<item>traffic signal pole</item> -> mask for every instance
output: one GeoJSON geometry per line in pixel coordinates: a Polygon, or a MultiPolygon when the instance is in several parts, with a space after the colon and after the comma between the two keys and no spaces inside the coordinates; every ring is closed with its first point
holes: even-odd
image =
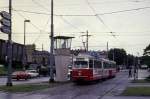
{"type": "Polygon", "coordinates": [[[6,86],[12,86],[13,85],[12,82],[12,75],[11,77],[12,71],[12,9],[11,11],[12,7],[12,0],[9,0],[9,7],[10,21],[10,33],[8,35],[8,48],[7,46],[8,50],[7,49],[8,53],[7,56],[8,54],[7,64],[8,62],[8,69],[7,72],[8,70],[7,81],[6,86]]]}

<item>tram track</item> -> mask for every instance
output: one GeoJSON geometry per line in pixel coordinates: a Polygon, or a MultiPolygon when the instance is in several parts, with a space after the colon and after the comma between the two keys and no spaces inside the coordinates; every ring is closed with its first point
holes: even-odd
{"type": "Polygon", "coordinates": [[[108,80],[96,83],[89,84],[83,85],[77,85],[73,83],[66,84],[58,87],[51,88],[46,90],[40,91],[34,93],[30,93],[30,95],[43,95],[43,98],[40,99],[49,99],[51,97],[53,99],[60,99],[61,96],[61,99],[83,99],[83,97],[90,97],[92,98],[90,99],[94,99],[92,97],[95,99],[102,99],[106,96],[110,95],[114,95],[113,91],[115,92],[119,88],[125,84],[126,84],[127,78],[127,73],[123,72],[119,72],[121,73],[118,73],[116,77],[112,79],[108,79],[108,80]]]}
{"type": "Polygon", "coordinates": [[[117,82],[112,88],[107,91],[97,99],[101,99],[106,96],[116,88],[121,84],[125,83],[123,82],[124,76],[123,74],[121,77],[117,78],[117,82]],[[118,80],[119,80],[119,81],[118,82],[118,80]]]}
{"type": "MultiPolygon", "coordinates": [[[[117,77],[118,78],[110,79],[110,80],[104,81],[100,83],[101,86],[104,86],[112,82],[109,82],[110,80],[115,80],[115,81],[113,81],[114,84],[113,87],[112,87],[102,94],[103,94],[98,97],[97,99],[102,99],[104,97],[107,96],[109,93],[111,93],[114,89],[117,88],[119,85],[124,83],[123,80],[125,76],[125,74],[121,75],[120,77],[117,77]]],[[[83,92],[84,94],[82,94],[82,92],[81,93],[79,93],[77,95],[73,96],[71,99],[76,99],[77,97],[79,97],[85,94],[85,93],[88,94],[89,91],[91,90],[91,88],[88,88],[86,90],[84,90],[84,92],[83,92]]],[[[94,87],[96,90],[97,86],[94,87]]],[[[98,85],[98,86],[100,86],[98,85]]],[[[89,94],[90,94],[90,93],[89,94]]]]}

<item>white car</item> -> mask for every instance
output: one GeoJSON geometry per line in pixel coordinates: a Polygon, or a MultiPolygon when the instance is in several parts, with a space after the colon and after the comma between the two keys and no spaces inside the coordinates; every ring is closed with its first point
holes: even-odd
{"type": "Polygon", "coordinates": [[[32,78],[40,76],[39,75],[39,73],[35,70],[26,70],[26,71],[30,76],[32,78]]]}

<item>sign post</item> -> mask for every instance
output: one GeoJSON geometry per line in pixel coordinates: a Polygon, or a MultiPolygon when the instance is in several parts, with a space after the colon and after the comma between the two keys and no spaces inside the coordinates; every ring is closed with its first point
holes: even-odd
{"type": "Polygon", "coordinates": [[[0,22],[2,26],[0,27],[0,31],[7,34],[10,34],[11,32],[10,27],[11,29],[11,18],[9,13],[5,11],[1,11],[3,12],[0,12],[1,17],[2,15],[2,20],[1,18],[0,22]]]}
{"type": "Polygon", "coordinates": [[[8,57],[7,60],[8,64],[8,68],[7,79],[6,86],[12,86],[13,85],[12,82],[12,74],[11,76],[12,72],[12,22],[11,18],[12,14],[12,0],[9,0],[9,13],[5,11],[1,11],[0,14],[2,16],[2,20],[1,18],[0,23],[3,25],[0,27],[0,31],[4,33],[8,34],[8,45],[7,49],[8,53],[7,51],[8,56],[7,54],[8,57]]]}

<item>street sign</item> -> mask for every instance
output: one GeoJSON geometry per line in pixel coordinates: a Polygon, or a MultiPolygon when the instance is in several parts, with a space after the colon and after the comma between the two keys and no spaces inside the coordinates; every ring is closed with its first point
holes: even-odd
{"type": "Polygon", "coordinates": [[[0,14],[2,17],[8,20],[12,19],[11,18],[11,17],[9,13],[5,11],[1,11],[0,14]]]}
{"type": "Polygon", "coordinates": [[[10,25],[11,25],[9,20],[3,18],[3,19],[0,20],[1,24],[5,26],[10,27],[10,25]]]}
{"type": "Polygon", "coordinates": [[[10,28],[5,26],[1,26],[0,29],[0,31],[7,34],[11,33],[10,28]]]}
{"type": "Polygon", "coordinates": [[[2,20],[1,18],[0,22],[2,26],[0,27],[0,31],[7,34],[11,33],[11,17],[9,13],[5,11],[1,11],[0,14],[2,16],[2,20]]]}

